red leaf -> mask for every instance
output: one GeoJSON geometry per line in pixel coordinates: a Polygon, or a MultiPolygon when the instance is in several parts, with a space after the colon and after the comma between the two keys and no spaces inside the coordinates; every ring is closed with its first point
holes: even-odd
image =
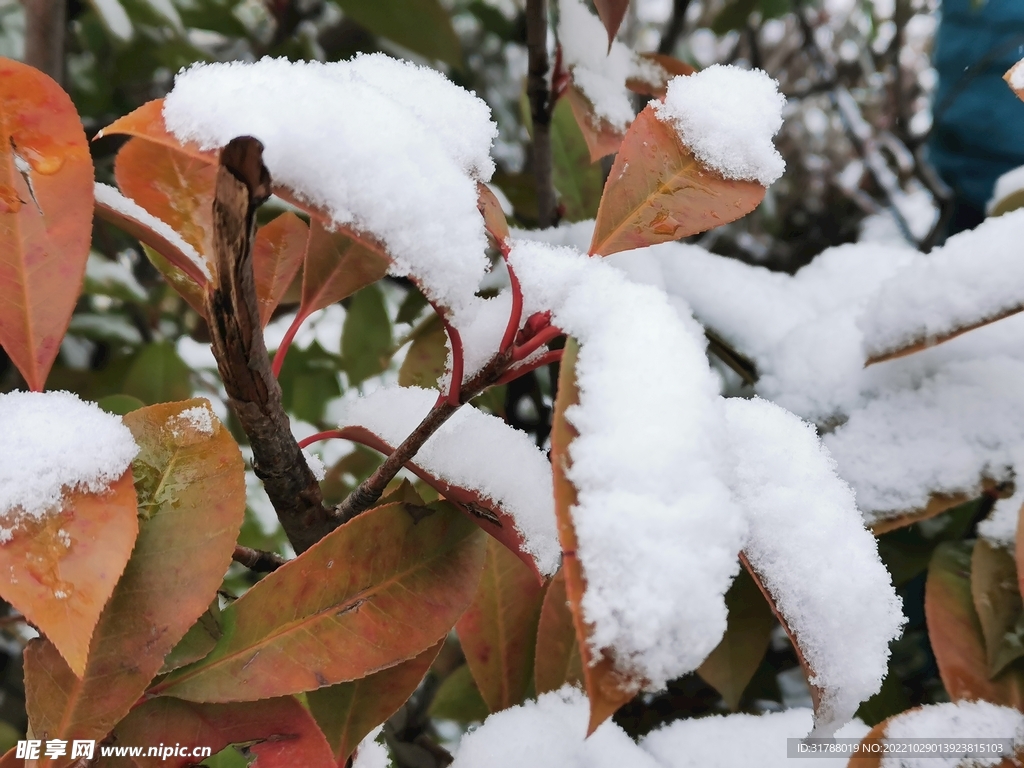
{"type": "Polygon", "coordinates": [[[572,465],[568,447],[578,433],[565,418],[565,410],[578,403],[579,395],[575,375],[575,368],[578,346],[571,336],[567,341],[562,359],[551,436],[551,452],[559,536],[563,554],[562,570],[564,574],[566,590],[575,624],[577,642],[583,667],[585,686],[590,702],[589,736],[620,707],[631,699],[642,687],[643,681],[634,679],[617,669],[610,654],[602,650],[595,656],[590,644],[591,629],[583,616],[582,602],[586,589],[586,581],[577,552],[578,544],[570,510],[576,505],[577,491],[565,474],[572,465]]]}
{"type": "Polygon", "coordinates": [[[538,626],[534,671],[535,686],[537,694],[560,689],[565,684],[578,685],[583,683],[584,675],[580,653],[576,638],[573,616],[568,600],[564,571],[560,570],[549,583],[545,594],[538,626]]]}
{"type": "MultiPolygon", "coordinates": [[[[52,738],[102,739],[138,700],[162,665],[166,655],[205,611],[216,594],[229,563],[245,508],[245,488],[242,458],[238,446],[226,428],[210,414],[209,431],[180,414],[198,408],[209,410],[207,401],[197,400],[148,406],[123,417],[141,450],[133,465],[142,522],[131,558],[96,626],[84,672],[75,677],[48,642],[37,641],[25,653],[25,684],[30,726],[35,734],[47,733],[52,738]]],[[[105,536],[93,538],[107,547],[105,536]]]]}
{"type": "Polygon", "coordinates": [[[117,745],[149,747],[163,745],[189,748],[189,756],[135,757],[133,762],[140,768],[187,768],[198,764],[200,758],[191,757],[191,750],[197,747],[209,747],[214,755],[231,744],[242,744],[256,757],[253,768],[337,768],[331,750],[310,713],[294,698],[285,697],[240,704],[201,704],[166,698],[149,701],[134,710],[114,731],[117,745]]]}
{"type": "Polygon", "coordinates": [[[173,229],[209,263],[213,257],[213,205],[217,167],[201,159],[188,156],[180,151],[148,141],[135,138],[128,141],[119,152],[115,160],[115,178],[122,193],[173,229]]]}
{"type": "Polygon", "coordinates": [[[358,290],[379,280],[386,274],[389,262],[380,252],[369,247],[345,230],[331,231],[314,218],[311,227],[304,262],[302,294],[299,316],[304,318],[353,294],[358,290]]]}
{"type": "Polygon", "coordinates": [[[24,518],[14,527],[13,538],[0,546],[0,570],[6,577],[0,584],[0,594],[51,640],[72,670],[80,676],[84,672],[93,630],[130,556],[138,531],[136,494],[130,469],[105,494],[67,493],[62,512],[38,519],[24,518]]]}
{"type": "Polygon", "coordinates": [[[525,700],[532,673],[539,615],[544,592],[533,571],[521,562],[516,555],[492,538],[488,543],[483,575],[472,602],[455,627],[468,664],[482,696],[492,713],[520,704],[525,700]]]}
{"type": "Polygon", "coordinates": [[[478,207],[484,219],[486,232],[497,242],[499,248],[509,236],[509,227],[503,210],[496,196],[486,184],[478,183],[478,207]]]}
{"type": "Polygon", "coordinates": [[[319,726],[327,738],[339,767],[344,765],[361,741],[375,728],[397,712],[415,691],[441,649],[441,641],[414,658],[358,680],[318,689],[307,694],[307,702],[319,726]]]}
{"type": "Polygon", "coordinates": [[[618,152],[625,135],[601,117],[597,115],[591,103],[574,84],[566,90],[566,96],[589,149],[591,162],[595,162],[604,156],[618,152]]]}
{"type": "Polygon", "coordinates": [[[223,634],[214,650],[200,662],[178,669],[153,687],[149,693],[209,702],[243,701],[302,692],[361,678],[420,654],[444,637],[468,605],[480,575],[484,552],[483,542],[471,525],[447,503],[436,503],[428,508],[398,503],[380,507],[359,515],[268,576],[223,611],[223,634]]]}
{"type": "Polygon", "coordinates": [[[34,68],[0,57],[0,343],[32,389],[41,392],[70,320],[82,286],[91,239],[93,203],[93,168],[84,131],[71,99],[52,79],[34,68]]]}
{"type": "Polygon", "coordinates": [[[729,180],[698,162],[680,139],[674,127],[658,119],[652,106],[648,105],[631,125],[616,157],[606,184],[597,217],[590,254],[605,255],[682,238],[734,221],[755,209],[764,197],[765,188],[754,182],[729,180]]]}
{"type": "Polygon", "coordinates": [[[594,4],[599,16],[605,27],[608,33],[609,49],[623,21],[630,0],[594,0],[594,4]]]}
{"type": "Polygon", "coordinates": [[[274,312],[298,273],[306,253],[309,236],[309,227],[294,213],[286,212],[258,230],[253,248],[253,265],[261,324],[264,328],[268,324],[274,312]]]}
{"type": "Polygon", "coordinates": [[[696,70],[690,65],[680,60],[668,55],[656,53],[639,54],[640,58],[650,63],[656,64],[660,75],[655,79],[643,79],[639,77],[630,78],[626,84],[629,89],[639,94],[650,96],[659,99],[664,99],[668,82],[674,76],[687,76],[693,74],[696,70]]]}

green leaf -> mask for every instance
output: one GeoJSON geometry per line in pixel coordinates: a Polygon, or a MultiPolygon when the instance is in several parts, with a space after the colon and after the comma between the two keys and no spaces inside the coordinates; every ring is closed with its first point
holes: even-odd
{"type": "Polygon", "coordinates": [[[207,702],[243,701],[291,694],[355,680],[418,655],[442,639],[468,605],[480,575],[485,547],[476,525],[449,503],[434,503],[425,517],[420,508],[414,516],[403,503],[378,507],[351,520],[299,556],[267,576],[222,612],[223,635],[214,650],[201,661],[176,671],[152,688],[150,693],[207,702]]]}
{"type": "Polygon", "coordinates": [[[204,658],[214,647],[222,634],[220,623],[221,610],[219,603],[219,597],[215,597],[208,608],[167,655],[160,670],[161,675],[204,658]]]}
{"type": "Polygon", "coordinates": [[[440,317],[435,314],[415,335],[398,374],[399,386],[408,387],[436,388],[439,377],[444,373],[448,355],[447,336],[440,317]]]}
{"type": "Polygon", "coordinates": [[[336,0],[345,14],[374,34],[388,39],[429,59],[444,61],[459,70],[463,65],[461,46],[451,23],[449,13],[438,0],[389,0],[385,3],[378,0],[336,0]]]}
{"type": "Polygon", "coordinates": [[[62,739],[102,739],[141,697],[171,650],[209,606],[228,567],[245,507],[244,471],[240,450],[226,428],[213,415],[206,400],[149,406],[123,417],[141,451],[132,465],[142,521],[132,556],[97,624],[83,676],[76,678],[48,641],[36,639],[25,651],[26,700],[32,732],[62,739]],[[204,409],[210,418],[210,429],[181,413],[204,409]]]}
{"type": "Polygon", "coordinates": [[[468,665],[462,665],[449,675],[440,686],[429,710],[429,714],[432,718],[451,720],[463,723],[482,722],[490,713],[476,685],[468,665]]]}
{"type": "Polygon", "coordinates": [[[314,343],[304,351],[293,346],[289,351],[278,378],[282,391],[282,403],[288,412],[300,419],[315,424],[321,421],[326,403],[341,394],[338,373],[341,364],[338,358],[324,350],[318,343],[314,343]]]}
{"type": "Polygon", "coordinates": [[[697,670],[700,676],[721,694],[730,708],[735,711],[746,687],[757,670],[768,647],[774,618],[771,608],[749,573],[743,568],[725,596],[728,612],[727,629],[720,643],[697,670]]]}
{"type": "Polygon", "coordinates": [[[356,386],[369,377],[379,374],[387,368],[393,344],[391,322],[385,305],[383,292],[378,285],[370,285],[355,294],[348,308],[342,332],[342,360],[351,383],[356,386]]]}
{"type": "Polygon", "coordinates": [[[565,210],[564,221],[573,222],[596,218],[604,184],[604,177],[600,164],[591,162],[589,149],[583,134],[577,123],[568,99],[561,99],[557,102],[552,118],[551,134],[552,150],[552,179],[565,210]]]}
{"type": "Polygon", "coordinates": [[[712,31],[717,35],[723,35],[733,30],[743,28],[746,24],[751,13],[757,8],[759,0],[734,0],[716,16],[711,26],[712,31]]]}
{"type": "Polygon", "coordinates": [[[139,409],[145,407],[145,403],[137,398],[127,395],[111,395],[100,399],[97,403],[98,406],[109,413],[122,416],[139,409]]]}
{"type": "Polygon", "coordinates": [[[480,692],[492,713],[523,703],[532,678],[538,621],[545,591],[533,572],[513,553],[495,539],[489,537],[483,574],[475,596],[455,627],[469,666],[480,692]]]}
{"type": "Polygon", "coordinates": [[[405,323],[411,325],[428,305],[428,301],[419,290],[414,287],[410,287],[399,308],[396,318],[396,323],[405,323]]]}
{"type": "Polygon", "coordinates": [[[417,656],[393,667],[354,681],[318,689],[307,694],[307,703],[320,728],[327,738],[338,764],[343,765],[366,735],[394,714],[416,690],[441,648],[443,640],[417,656]]]}
{"type": "Polygon", "coordinates": [[[996,676],[1015,660],[1024,656],[1024,611],[1018,585],[1017,570],[1013,555],[1004,549],[992,545],[983,540],[978,540],[974,547],[971,563],[971,588],[974,606],[978,615],[985,642],[990,674],[996,676]]]}
{"type": "Polygon", "coordinates": [[[166,341],[151,344],[144,347],[136,357],[123,384],[123,393],[150,405],[185,400],[192,395],[191,370],[178,355],[172,342],[166,341]]]}

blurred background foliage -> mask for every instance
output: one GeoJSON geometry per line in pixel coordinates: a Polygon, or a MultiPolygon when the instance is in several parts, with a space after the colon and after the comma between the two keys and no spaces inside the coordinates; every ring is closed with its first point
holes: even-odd
{"type": "MultiPolygon", "coordinates": [[[[702,67],[718,61],[763,68],[778,80],[789,101],[778,145],[789,166],[755,214],[694,239],[707,248],[776,270],[794,271],[827,247],[860,239],[928,247],[939,238],[950,195],[924,161],[936,76],[929,57],[937,22],[937,0],[632,0],[620,37],[639,51],[661,51],[702,67]]],[[[439,69],[487,101],[500,128],[495,183],[508,199],[517,225],[531,227],[537,210],[523,97],[527,61],[523,0],[68,0],[59,72],[91,138],[113,119],[170,90],[176,70],[195,62],[278,56],[323,61],[343,60],[361,52],[381,51],[439,69]]],[[[203,321],[162,279],[136,241],[97,221],[86,285],[48,387],[72,390],[118,414],[149,403],[206,395],[225,420],[228,416],[203,321]]],[[[299,438],[330,427],[341,397],[393,382],[431,386],[445,364],[444,333],[425,301],[408,282],[389,278],[318,314],[303,326],[279,379],[299,438]]],[[[811,703],[793,649],[755,588],[740,580],[728,597],[732,610],[726,650],[660,694],[641,697],[619,712],[618,720],[634,735],[677,717],[736,709],[755,712],[811,703]]],[[[894,647],[889,678],[859,714],[871,725],[912,705],[945,699],[924,626],[922,589],[930,553],[941,542],[969,538],[988,501],[978,500],[921,524],[883,536],[879,546],[906,604],[911,623],[894,647]]],[[[553,125],[554,180],[565,222],[593,217],[609,163],[590,165],[582,135],[564,99],[555,110],[553,125]]],[[[443,665],[397,729],[439,729],[449,739],[486,712],[465,665],[443,653],[443,665]]],[[[489,393],[478,404],[546,442],[551,401],[551,373],[543,370],[489,393]]],[[[20,629],[6,624],[0,640],[0,754],[25,725],[20,679],[20,629]]],[[[338,501],[377,466],[376,453],[339,442],[316,445],[328,468],[324,496],[338,501]]],[[[249,472],[250,508],[240,543],[284,553],[287,545],[255,477],[249,472]]],[[[26,8],[43,0],[0,0],[0,56],[25,58],[26,8]]],[[[112,182],[113,158],[124,139],[110,136],[92,144],[98,180],[112,182]]],[[[267,329],[268,348],[274,351],[294,315],[298,286],[267,329]]],[[[15,370],[0,352],[0,392],[22,386],[15,370]]],[[[239,568],[230,572],[224,590],[238,595],[253,576],[239,568]]]]}

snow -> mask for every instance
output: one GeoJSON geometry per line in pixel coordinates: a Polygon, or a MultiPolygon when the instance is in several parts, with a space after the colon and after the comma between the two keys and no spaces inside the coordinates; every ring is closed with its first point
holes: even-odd
{"type": "Polygon", "coordinates": [[[543,694],[537,699],[490,715],[483,724],[463,737],[451,768],[596,768],[662,768],[653,758],[643,752],[617,724],[610,720],[601,725],[590,737],[586,737],[589,715],[589,702],[579,690],[566,686],[560,690],[543,694]]]}
{"type": "Polygon", "coordinates": [[[997,179],[993,193],[987,205],[986,215],[991,215],[996,206],[1011,195],[1020,192],[1024,189],[1024,166],[1020,166],[1004,173],[997,179]]]}
{"type": "Polygon", "coordinates": [[[327,471],[324,463],[321,458],[307,449],[303,449],[302,452],[305,460],[315,478],[318,482],[322,481],[326,476],[327,471]]]}
{"type": "Polygon", "coordinates": [[[177,414],[172,420],[176,426],[172,427],[175,436],[179,436],[179,430],[183,428],[192,430],[201,435],[208,437],[214,435],[213,414],[208,407],[201,405],[186,409],[177,414]]]}
{"type": "Polygon", "coordinates": [[[683,142],[700,161],[726,178],[756,181],[766,187],[781,177],[785,169],[785,162],[771,141],[783,124],[782,110],[786,102],[785,97],[778,92],[778,82],[761,70],[744,70],[734,66],[716,64],[689,76],[678,76],[670,79],[664,103],[655,102],[655,111],[659,119],[674,126],[683,142]]]}
{"type": "MultiPolygon", "coordinates": [[[[1024,746],[1024,715],[1017,710],[983,701],[961,701],[925,706],[897,715],[890,720],[885,731],[886,739],[1013,739],[1015,749],[1024,746]]],[[[957,768],[968,754],[962,751],[959,755],[944,757],[914,757],[897,753],[884,755],[879,768],[957,768]]],[[[1000,765],[1002,758],[976,758],[974,764],[980,768],[1000,765]]]]}
{"type": "MultiPolygon", "coordinates": [[[[1020,512],[1024,503],[1024,482],[1018,482],[1016,491],[1011,497],[997,500],[988,517],[980,522],[977,529],[978,535],[994,546],[1006,549],[1014,553],[1020,512]]],[[[1018,462],[1015,466],[1024,466],[1018,462]]]]}
{"type": "MultiPolygon", "coordinates": [[[[663,768],[737,768],[741,766],[756,766],[760,768],[791,768],[795,765],[805,768],[841,768],[845,763],[832,757],[808,757],[795,761],[787,757],[787,739],[806,737],[812,726],[812,710],[798,708],[764,715],[737,714],[676,721],[650,733],[641,741],[640,746],[657,759],[663,768]]],[[[837,738],[862,739],[871,729],[861,721],[855,719],[837,732],[837,738]]]]}
{"type": "Polygon", "coordinates": [[[379,743],[377,739],[384,726],[378,726],[361,741],[357,749],[351,768],[389,768],[390,761],[387,749],[383,744],[379,743]]]}
{"type": "Polygon", "coordinates": [[[744,551],[788,623],[814,675],[810,682],[820,689],[822,696],[813,736],[825,738],[853,717],[860,703],[878,691],[888,670],[889,642],[900,636],[904,618],[889,574],[878,555],[875,539],[865,528],[851,488],[837,476],[835,463],[811,425],[769,401],[736,399],[725,401],[728,438],[736,460],[732,492],[746,511],[750,532],[744,551]]]}
{"type": "MultiPolygon", "coordinates": [[[[532,556],[542,574],[551,575],[558,569],[561,552],[558,542],[554,513],[551,471],[547,458],[526,433],[511,428],[500,419],[470,406],[459,410],[429,438],[413,459],[415,464],[452,485],[478,492],[481,497],[497,504],[511,517],[524,542],[524,550],[532,556]]],[[[397,446],[410,434],[436,403],[438,391],[411,387],[389,387],[345,402],[340,427],[362,426],[392,446],[397,446]]]]}
{"type": "Polygon", "coordinates": [[[1015,90],[1019,90],[1024,89],[1024,66],[1022,66],[1022,62],[1018,62],[1010,71],[1008,74],[1008,81],[1010,86],[1015,90]]]}
{"type": "Polygon", "coordinates": [[[134,35],[134,29],[131,21],[120,0],[95,0],[94,6],[104,25],[119,41],[124,42],[130,41],[134,35]]]}
{"type": "Polygon", "coordinates": [[[715,379],[706,362],[703,333],[691,318],[677,314],[661,291],[630,283],[620,271],[573,250],[525,240],[513,240],[510,260],[524,291],[524,318],[537,311],[552,310],[554,324],[581,341],[576,371],[581,400],[565,416],[580,433],[570,446],[572,465],[567,475],[578,491],[578,504],[571,510],[587,587],[581,607],[592,628],[591,645],[595,650],[610,649],[618,669],[645,681],[652,690],[697,667],[717,644],[725,628],[726,613],[723,596],[735,574],[746,526],[724,482],[724,417],[715,379]]]}
{"type": "Polygon", "coordinates": [[[595,114],[620,131],[625,130],[635,117],[630,91],[626,87],[627,80],[638,76],[646,81],[659,81],[664,75],[659,65],[639,58],[627,45],[614,40],[609,52],[607,31],[598,17],[589,11],[582,0],[559,0],[558,36],[565,66],[571,71],[573,82],[592,104],[595,114]]]}
{"type": "Polygon", "coordinates": [[[1020,307],[1024,293],[1024,267],[1019,257],[1020,244],[1024,236],[1024,209],[984,221],[975,229],[951,237],[942,248],[920,255],[882,285],[866,307],[858,323],[864,334],[864,347],[869,355],[877,355],[919,340],[940,338],[963,328],[1020,307]]]}
{"type": "Polygon", "coordinates": [[[108,414],[93,403],[84,402],[72,393],[56,391],[47,393],[15,392],[0,395],[0,442],[4,447],[4,459],[0,464],[0,511],[8,537],[11,525],[24,518],[38,518],[60,511],[64,494],[75,490],[98,495],[103,492],[128,469],[138,450],[130,432],[119,417],[108,414]]]}
{"type": "Polygon", "coordinates": [[[274,180],[327,212],[336,226],[349,226],[380,239],[393,259],[392,274],[415,276],[429,296],[458,315],[472,300],[487,267],[484,227],[476,206],[478,181],[488,181],[494,167],[488,151],[497,132],[485,102],[431,70],[373,53],[340,63],[300,62],[266,58],[254,63],[197,64],[179,73],[164,105],[164,121],[178,139],[194,141],[207,150],[223,146],[238,135],[252,135],[264,143],[264,162],[274,180]]]}
{"type": "Polygon", "coordinates": [[[98,182],[95,185],[95,197],[96,201],[111,208],[126,217],[134,220],[155,232],[173,245],[194,264],[198,267],[202,274],[209,279],[211,275],[207,261],[171,227],[160,219],[154,216],[112,186],[98,182]]]}
{"type": "Polygon", "coordinates": [[[143,301],[148,297],[145,290],[128,267],[117,261],[109,260],[93,250],[89,255],[86,267],[86,280],[99,288],[109,291],[115,291],[119,290],[139,301],[143,301]]]}

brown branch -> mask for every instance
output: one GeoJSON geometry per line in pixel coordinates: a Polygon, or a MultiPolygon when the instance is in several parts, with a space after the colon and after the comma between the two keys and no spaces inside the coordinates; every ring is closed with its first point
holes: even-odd
{"type": "Polygon", "coordinates": [[[22,0],[25,12],[25,63],[38,69],[48,75],[60,84],[64,81],[66,16],[66,0],[22,0]]]}
{"type": "Polygon", "coordinates": [[[320,487],[303,457],[282,404],[280,387],[272,372],[261,329],[251,257],[257,207],[270,196],[271,180],[262,162],[262,144],[251,137],[233,139],[221,153],[214,204],[214,274],[206,296],[206,315],[209,323],[212,347],[231,407],[252,444],[254,473],[261,479],[292,546],[301,554],[337,526],[332,512],[323,505],[320,487]]]}
{"type": "Polygon", "coordinates": [[[546,0],[526,0],[526,41],[528,52],[528,70],[527,93],[530,106],[533,131],[533,170],[536,183],[538,210],[538,227],[545,228],[555,225],[556,205],[552,176],[551,122],[553,106],[548,78],[549,64],[547,45],[548,30],[546,0]]]}
{"type": "Polygon", "coordinates": [[[236,544],[232,557],[234,561],[253,571],[263,573],[270,573],[286,563],[285,559],[275,553],[254,549],[236,544]]]}
{"type": "Polygon", "coordinates": [[[679,37],[682,33],[684,29],[686,12],[690,4],[690,0],[674,0],[672,14],[662,35],[658,49],[658,53],[666,55],[672,55],[679,37]]]}
{"type": "Polygon", "coordinates": [[[879,352],[870,356],[865,363],[864,367],[909,355],[939,345],[971,331],[1014,315],[1024,311],[1024,304],[1019,304],[946,333],[932,336],[920,337],[900,347],[879,352]]]}
{"type": "Polygon", "coordinates": [[[501,379],[511,363],[511,352],[507,351],[496,356],[479,372],[462,386],[458,405],[454,405],[446,398],[439,401],[428,413],[416,428],[395,450],[390,453],[383,463],[344,500],[335,510],[340,525],[372,507],[383,494],[385,489],[407,462],[411,460],[427,440],[464,404],[501,379]]]}

